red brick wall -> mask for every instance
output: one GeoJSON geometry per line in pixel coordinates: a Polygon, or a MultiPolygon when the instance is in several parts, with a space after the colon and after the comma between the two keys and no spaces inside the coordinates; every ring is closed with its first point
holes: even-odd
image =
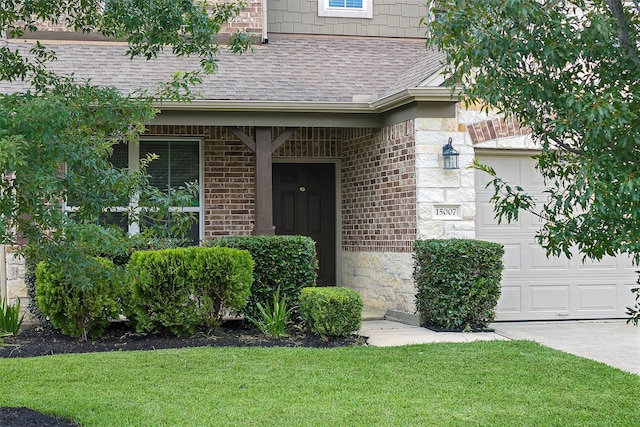
{"type": "MultiPolygon", "coordinates": [[[[223,27],[219,33],[222,36],[228,35],[240,30],[245,31],[260,36],[262,31],[262,0],[247,0],[247,5],[244,11],[239,14],[236,18],[223,27]]],[[[67,27],[67,19],[63,16],[57,23],[45,22],[40,22],[37,26],[39,31],[56,32],[71,32],[72,30],[67,27]]]]}
{"type": "Polygon", "coordinates": [[[375,131],[359,129],[346,130],[342,152],[342,241],[343,251],[374,251],[407,252],[411,251],[416,237],[416,189],[415,166],[415,134],[413,121],[408,121],[375,131]]]}
{"type": "MultiPolygon", "coordinates": [[[[272,154],[274,158],[329,158],[335,159],[340,157],[340,143],[343,133],[341,129],[335,128],[300,128],[272,154]]],[[[283,128],[274,128],[272,135],[272,140],[282,133],[283,128]]]]}
{"type": "MultiPolygon", "coordinates": [[[[237,235],[250,235],[253,231],[254,209],[254,156],[252,151],[224,128],[218,127],[194,126],[149,126],[147,135],[203,137],[204,146],[204,217],[205,241],[218,236],[237,235]]],[[[244,128],[243,131],[252,138],[254,137],[252,128],[244,128]]]]}
{"type": "MultiPolygon", "coordinates": [[[[342,246],[345,251],[411,252],[416,235],[415,141],[413,120],[378,130],[358,129],[301,128],[274,153],[274,158],[309,158],[342,159],[341,182],[342,228],[342,246]]],[[[202,137],[204,142],[204,192],[205,240],[227,235],[249,235],[253,232],[254,210],[254,154],[241,142],[224,128],[201,126],[150,126],[147,135],[202,137]]],[[[253,128],[242,128],[244,132],[253,139],[253,128]]],[[[277,137],[283,129],[273,128],[272,138],[277,137]]]]}
{"type": "Polygon", "coordinates": [[[467,125],[467,130],[469,133],[473,144],[480,143],[486,141],[513,136],[524,135],[531,133],[531,130],[527,127],[522,127],[518,120],[512,117],[505,119],[502,117],[492,119],[467,125]]]}

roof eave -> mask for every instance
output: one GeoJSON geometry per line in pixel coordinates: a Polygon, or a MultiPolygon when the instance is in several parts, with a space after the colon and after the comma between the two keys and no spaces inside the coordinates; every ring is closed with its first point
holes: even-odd
{"type": "Polygon", "coordinates": [[[248,101],[226,100],[195,100],[189,103],[171,102],[163,102],[156,105],[160,110],[173,111],[204,111],[247,112],[251,111],[272,112],[302,112],[325,113],[381,113],[395,109],[414,102],[457,102],[460,93],[459,89],[452,90],[445,87],[417,87],[406,89],[371,102],[325,102],[303,101],[248,101]]]}
{"type": "Polygon", "coordinates": [[[417,87],[413,88],[408,88],[399,92],[394,93],[379,99],[372,103],[370,107],[379,112],[385,112],[402,106],[412,102],[458,102],[461,91],[457,89],[452,90],[446,87],[417,87]]]}
{"type": "Polygon", "coordinates": [[[173,111],[180,110],[201,111],[248,112],[257,111],[264,112],[297,112],[342,113],[377,113],[370,106],[369,102],[324,102],[302,101],[247,101],[225,100],[195,100],[189,103],[171,102],[158,103],[157,107],[162,110],[173,111]]]}

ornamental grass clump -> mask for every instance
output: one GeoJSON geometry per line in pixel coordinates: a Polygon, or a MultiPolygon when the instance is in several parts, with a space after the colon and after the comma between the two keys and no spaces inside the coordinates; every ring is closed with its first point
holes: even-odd
{"type": "Polygon", "coordinates": [[[257,308],[260,314],[259,318],[248,317],[251,323],[255,325],[262,333],[270,335],[274,338],[288,337],[290,335],[286,332],[286,328],[290,320],[290,315],[293,308],[288,308],[286,298],[281,296],[279,287],[273,297],[273,303],[264,306],[258,301],[257,308]]]}
{"type": "Polygon", "coordinates": [[[24,314],[20,316],[20,302],[19,298],[16,304],[9,304],[6,298],[0,301],[0,332],[4,332],[15,336],[19,331],[24,319],[24,314]]]}

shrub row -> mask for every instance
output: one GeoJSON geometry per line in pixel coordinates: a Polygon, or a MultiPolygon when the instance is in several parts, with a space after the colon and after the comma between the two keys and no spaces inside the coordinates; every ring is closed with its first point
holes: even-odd
{"type": "Polygon", "coordinates": [[[208,248],[195,247],[150,251],[140,251],[133,254],[126,270],[119,269],[112,261],[97,257],[89,266],[96,271],[86,277],[94,277],[96,282],[79,285],[66,276],[64,272],[49,267],[45,262],[41,262],[36,269],[36,299],[40,310],[49,317],[52,324],[66,334],[83,338],[100,336],[109,321],[124,313],[139,331],[169,331],[177,335],[192,334],[198,326],[216,326],[224,308],[239,308],[246,302],[249,292],[253,262],[248,252],[227,248],[208,248]]]}
{"type": "MultiPolygon", "coordinates": [[[[122,313],[141,331],[160,331],[183,335],[191,334],[198,326],[216,327],[224,310],[231,310],[249,317],[259,317],[258,305],[265,307],[278,289],[293,311],[292,320],[299,321],[299,296],[302,288],[315,286],[317,262],[313,240],[305,236],[247,236],[221,239],[208,243],[208,248],[181,248],[146,250],[135,249],[125,256],[119,255],[111,260],[99,257],[89,261],[90,267],[82,268],[85,273],[81,278],[68,276],[72,274],[61,265],[54,269],[44,262],[39,265],[33,280],[37,285],[35,300],[39,308],[57,328],[70,335],[83,337],[100,335],[109,321],[122,313]]],[[[332,335],[331,328],[321,328],[323,335],[332,335]]]]}
{"type": "Polygon", "coordinates": [[[504,252],[503,246],[497,243],[475,240],[450,239],[448,240],[421,240],[415,242],[415,261],[414,278],[417,289],[416,306],[424,321],[424,325],[454,330],[483,329],[495,318],[495,309],[500,293],[500,284],[503,267],[502,257],[504,252]]]}

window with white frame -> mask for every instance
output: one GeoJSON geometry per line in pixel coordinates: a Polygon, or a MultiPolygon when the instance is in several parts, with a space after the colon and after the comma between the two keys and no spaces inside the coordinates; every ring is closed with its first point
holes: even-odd
{"type": "MultiPolygon", "coordinates": [[[[201,140],[195,139],[145,138],[140,140],[139,144],[121,144],[113,146],[113,153],[110,160],[115,168],[136,167],[141,159],[146,158],[148,154],[154,154],[159,157],[149,163],[147,169],[150,184],[160,190],[165,191],[193,182],[203,183],[202,148],[201,140]]],[[[203,192],[201,186],[198,198],[193,200],[190,206],[178,208],[183,211],[192,212],[196,215],[196,220],[187,232],[186,236],[193,244],[197,244],[203,238],[203,208],[203,192]]],[[[134,223],[129,224],[125,207],[113,207],[101,219],[105,224],[116,225],[128,230],[130,234],[135,234],[144,228],[144,224],[134,223]]]]}
{"type": "Polygon", "coordinates": [[[337,17],[362,18],[372,18],[373,14],[373,0],[318,0],[318,16],[337,17]]]}

